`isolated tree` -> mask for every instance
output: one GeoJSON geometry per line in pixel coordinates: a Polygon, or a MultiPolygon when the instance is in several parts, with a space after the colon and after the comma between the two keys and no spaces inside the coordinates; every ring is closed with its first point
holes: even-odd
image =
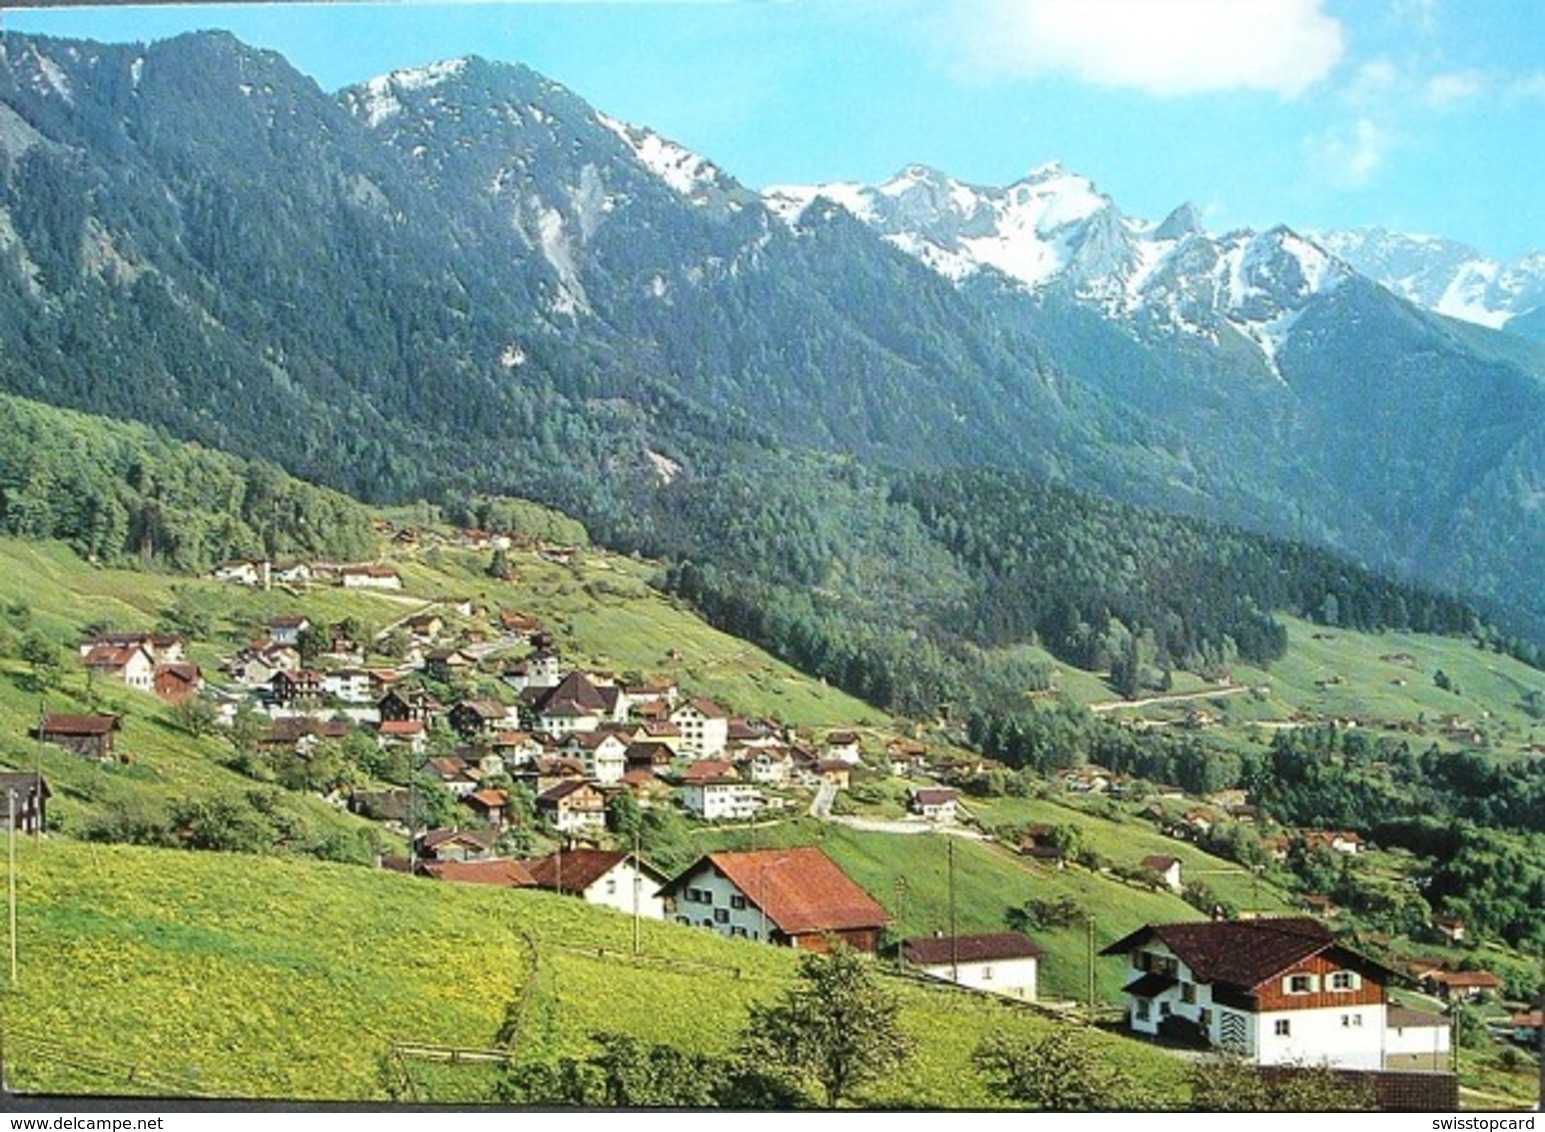
{"type": "Polygon", "coordinates": [[[19,645],[19,658],[31,666],[30,679],[32,690],[42,692],[57,686],[62,676],[62,665],[59,648],[50,638],[33,628],[24,635],[19,645]]]}
{"type": "Polygon", "coordinates": [[[1110,1063],[1111,1054],[1099,1050],[1084,1031],[1063,1023],[1036,1043],[1025,1043],[1022,1039],[1003,1032],[994,1033],[980,1043],[973,1054],[973,1064],[995,1093],[1045,1110],[1068,1111],[1118,1110],[1135,1107],[1138,1098],[1135,1080],[1110,1063]]]}
{"type": "Polygon", "coordinates": [[[863,957],[851,948],[838,942],[829,953],[805,955],[800,966],[799,981],[774,1004],[753,1004],[741,1041],[742,1060],[772,1069],[801,1086],[812,1082],[817,1086],[827,1107],[835,1107],[858,1086],[901,1068],[910,1053],[910,1042],[899,1026],[899,1003],[878,982],[863,957]]]}

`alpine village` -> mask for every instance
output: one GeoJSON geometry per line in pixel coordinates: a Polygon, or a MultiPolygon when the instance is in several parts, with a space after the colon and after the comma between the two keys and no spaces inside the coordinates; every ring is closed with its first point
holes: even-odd
{"type": "Polygon", "coordinates": [[[7,34],[0,55],[0,785],[8,838],[2,1082],[10,1100],[42,1095],[614,1108],[1514,1111],[1539,1100],[1545,915],[1545,591],[1537,473],[1545,443],[1545,360],[1537,318],[1497,331],[1428,312],[1292,230],[1214,236],[1184,207],[1160,225],[1139,223],[1060,166],[974,203],[978,217],[1060,201],[1055,237],[1067,270],[1032,286],[990,269],[946,276],[884,233],[880,204],[907,199],[922,242],[945,175],[914,167],[868,195],[745,189],[728,173],[522,67],[465,58],[326,94],[279,57],[219,32],[113,46],[7,34]],[[1264,316],[1205,302],[1137,309],[1093,274],[1127,242],[1163,252],[1177,295],[1188,265],[1243,254],[1264,316]]]}

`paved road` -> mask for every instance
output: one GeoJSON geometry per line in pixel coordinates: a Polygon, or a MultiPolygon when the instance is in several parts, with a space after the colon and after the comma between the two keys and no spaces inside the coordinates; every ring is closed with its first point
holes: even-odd
{"type": "Polygon", "coordinates": [[[1241,694],[1251,689],[1245,685],[1227,685],[1204,691],[1147,697],[1142,699],[1105,701],[1089,705],[1089,710],[1096,713],[1107,712],[1123,708],[1137,708],[1155,705],[1187,702],[1191,701],[1211,699],[1216,697],[1241,694]]]}

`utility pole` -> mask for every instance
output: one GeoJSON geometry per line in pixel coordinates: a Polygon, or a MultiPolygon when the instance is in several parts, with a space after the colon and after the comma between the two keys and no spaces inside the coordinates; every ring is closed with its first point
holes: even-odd
{"type": "Polygon", "coordinates": [[[636,958],[641,952],[640,931],[640,890],[642,882],[641,869],[641,827],[635,823],[634,836],[633,859],[633,953],[636,958]]]}
{"type": "Polygon", "coordinates": [[[897,912],[896,917],[896,925],[898,941],[896,961],[898,971],[904,967],[904,960],[902,944],[905,938],[904,925],[907,884],[906,880],[903,876],[897,878],[895,883],[897,912]]]}
{"type": "Polygon", "coordinates": [[[956,911],[955,864],[954,840],[946,834],[947,854],[948,888],[949,920],[951,965],[951,981],[959,984],[958,957],[958,939],[956,911]]]}
{"type": "Polygon", "coordinates": [[[1087,997],[1088,1017],[1089,1025],[1093,1025],[1095,1021],[1096,972],[1095,967],[1095,917],[1090,913],[1086,918],[1087,930],[1088,974],[1087,997]]]}
{"type": "Polygon", "coordinates": [[[13,986],[19,982],[18,963],[16,873],[15,832],[16,810],[16,791],[12,788],[7,790],[8,830],[8,908],[10,979],[13,986]]]}

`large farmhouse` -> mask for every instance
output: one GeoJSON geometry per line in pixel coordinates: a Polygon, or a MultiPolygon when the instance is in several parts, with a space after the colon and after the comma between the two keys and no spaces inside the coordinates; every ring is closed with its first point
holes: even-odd
{"type": "Polygon", "coordinates": [[[1266,919],[1147,925],[1108,946],[1101,954],[1125,956],[1130,967],[1124,988],[1130,1029],[1145,1034],[1185,1031],[1261,1065],[1325,1062],[1337,1068],[1376,1070],[1383,1067],[1388,969],[1338,943],[1328,929],[1310,918],[1266,919]]]}
{"type": "Polygon", "coordinates": [[[890,921],[887,912],[817,847],[709,853],[662,889],[668,917],[679,923],[709,928],[721,935],[756,940],[813,951],[826,951],[834,939],[860,950],[876,952],[882,929],[890,921]]]}

